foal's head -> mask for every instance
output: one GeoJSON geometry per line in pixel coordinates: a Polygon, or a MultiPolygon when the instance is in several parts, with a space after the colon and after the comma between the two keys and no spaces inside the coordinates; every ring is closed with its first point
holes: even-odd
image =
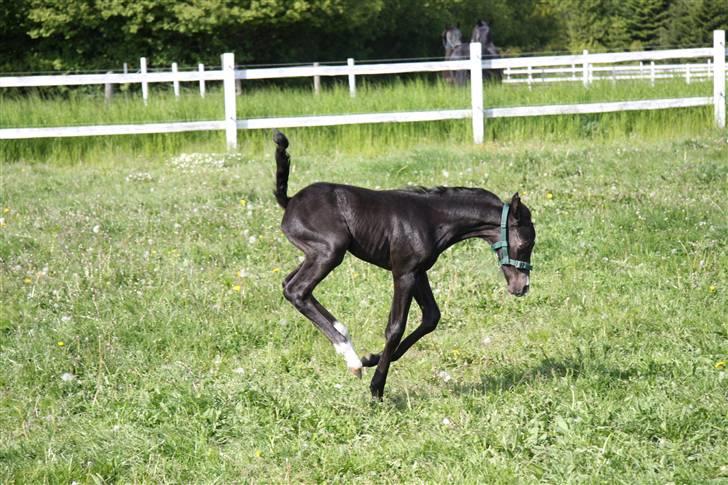
{"type": "Polygon", "coordinates": [[[530,260],[535,241],[536,235],[530,211],[521,201],[516,192],[502,214],[502,220],[505,214],[506,230],[503,229],[503,219],[501,223],[501,235],[498,243],[493,245],[498,255],[502,270],[506,279],[508,291],[515,296],[522,296],[526,294],[529,288],[529,274],[531,269],[530,260]]]}

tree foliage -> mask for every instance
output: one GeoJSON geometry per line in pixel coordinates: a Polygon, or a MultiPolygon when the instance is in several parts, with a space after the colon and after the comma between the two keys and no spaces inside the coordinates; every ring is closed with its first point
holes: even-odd
{"type": "Polygon", "coordinates": [[[135,63],[140,56],[147,56],[154,65],[166,65],[173,61],[189,65],[199,62],[216,65],[222,52],[234,51],[238,63],[274,63],[342,60],[347,57],[368,59],[426,57],[443,56],[440,34],[447,25],[458,25],[467,39],[477,19],[490,22],[497,46],[507,52],[555,50],[579,51],[584,48],[599,50],[706,44],[711,43],[712,29],[728,27],[728,2],[721,0],[487,0],[228,0],[0,0],[0,68],[5,71],[95,69],[118,68],[124,62],[135,63]]]}

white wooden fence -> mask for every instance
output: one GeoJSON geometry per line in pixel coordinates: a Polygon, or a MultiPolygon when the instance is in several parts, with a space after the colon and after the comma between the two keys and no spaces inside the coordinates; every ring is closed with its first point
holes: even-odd
{"type": "Polygon", "coordinates": [[[471,44],[471,55],[469,60],[356,65],[350,58],[346,66],[309,66],[262,68],[235,70],[233,53],[223,54],[221,70],[205,71],[201,68],[197,71],[146,72],[146,61],[141,64],[141,73],[0,77],[0,88],[39,86],[58,86],[141,83],[144,99],[148,98],[148,83],[174,83],[176,90],[179,82],[199,82],[204,93],[204,81],[222,81],[224,89],[225,118],[221,120],[115,125],[0,129],[0,139],[11,139],[161,133],[194,131],[225,130],[228,149],[237,148],[237,130],[244,129],[279,128],[374,123],[430,121],[471,118],[474,143],[479,144],[483,142],[485,118],[512,117],[612,112],[617,111],[666,109],[713,105],[715,125],[723,129],[726,125],[726,55],[725,30],[714,31],[714,44],[712,48],[681,49],[642,52],[591,54],[521,58],[509,58],[481,60],[480,44],[471,44]],[[355,95],[355,76],[449,71],[469,69],[471,77],[471,107],[449,110],[244,119],[237,119],[235,80],[271,79],[327,76],[348,76],[351,95],[355,95]],[[532,106],[483,109],[483,97],[482,69],[499,69],[506,70],[582,66],[583,82],[588,85],[592,66],[627,62],[662,61],[672,59],[712,59],[713,96],[544,106],[532,106]]]}
{"type": "Polygon", "coordinates": [[[687,85],[696,80],[703,80],[713,78],[712,57],[704,63],[663,64],[657,64],[653,61],[647,64],[643,62],[631,65],[619,64],[596,66],[587,64],[585,69],[582,65],[573,64],[569,67],[546,67],[534,68],[528,65],[526,68],[514,69],[507,68],[503,73],[503,82],[510,84],[522,83],[530,85],[543,83],[566,82],[583,82],[586,86],[596,81],[649,80],[653,86],[657,79],[683,79],[687,85]]]}

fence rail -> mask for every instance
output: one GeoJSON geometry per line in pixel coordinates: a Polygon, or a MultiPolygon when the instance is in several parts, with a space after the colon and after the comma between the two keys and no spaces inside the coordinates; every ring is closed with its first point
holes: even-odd
{"type": "Polygon", "coordinates": [[[590,66],[586,69],[573,63],[570,67],[543,67],[534,69],[530,66],[518,69],[507,68],[503,73],[503,83],[524,83],[530,85],[534,84],[560,82],[573,82],[582,81],[588,84],[594,81],[649,80],[653,85],[657,79],[683,79],[688,84],[694,81],[707,79],[713,76],[712,60],[710,57],[706,63],[666,64],[657,64],[653,61],[649,64],[630,65],[590,66]]]}
{"type": "MultiPolygon", "coordinates": [[[[0,139],[9,139],[161,133],[194,131],[225,130],[228,149],[237,147],[237,130],[355,124],[471,119],[474,143],[482,143],[485,118],[614,112],[619,111],[664,109],[714,105],[716,127],[725,128],[726,112],[725,31],[715,31],[713,48],[683,49],[621,53],[610,53],[533,57],[525,58],[481,59],[480,44],[471,44],[470,60],[370,64],[356,64],[352,58],[343,66],[307,66],[241,69],[235,69],[233,53],[223,54],[221,69],[206,71],[201,64],[197,71],[180,71],[174,66],[171,72],[146,72],[146,59],[141,58],[140,73],[121,73],[0,77],[0,88],[141,83],[144,101],[148,98],[148,83],[173,83],[178,94],[179,82],[199,82],[201,96],[205,91],[205,81],[223,81],[225,120],[194,121],[186,122],[31,128],[0,128],[0,139]],[[469,70],[471,79],[471,106],[465,109],[270,118],[237,120],[236,111],[236,83],[244,80],[331,76],[347,76],[352,97],[356,95],[356,76],[449,71],[469,70]],[[534,67],[555,73],[569,71],[572,81],[579,72],[585,87],[594,79],[593,73],[611,69],[614,77],[617,68],[598,65],[630,62],[671,60],[710,59],[711,64],[707,75],[713,78],[713,96],[584,104],[498,108],[483,108],[482,69],[501,69],[508,73],[525,74],[533,79],[534,67]]],[[[655,64],[650,64],[651,75],[658,76],[655,64]]],[[[631,70],[630,66],[620,66],[619,70],[631,70]]]]}

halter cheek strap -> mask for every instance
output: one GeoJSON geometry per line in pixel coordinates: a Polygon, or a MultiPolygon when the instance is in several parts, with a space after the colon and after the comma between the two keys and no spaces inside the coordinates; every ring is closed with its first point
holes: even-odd
{"type": "Polygon", "coordinates": [[[499,257],[499,263],[501,266],[506,265],[514,266],[516,268],[530,271],[532,268],[532,264],[525,262],[509,258],[508,227],[508,218],[510,207],[508,203],[504,203],[502,213],[500,225],[500,240],[490,246],[497,254],[500,249],[505,249],[502,252],[502,256],[499,257]]]}

